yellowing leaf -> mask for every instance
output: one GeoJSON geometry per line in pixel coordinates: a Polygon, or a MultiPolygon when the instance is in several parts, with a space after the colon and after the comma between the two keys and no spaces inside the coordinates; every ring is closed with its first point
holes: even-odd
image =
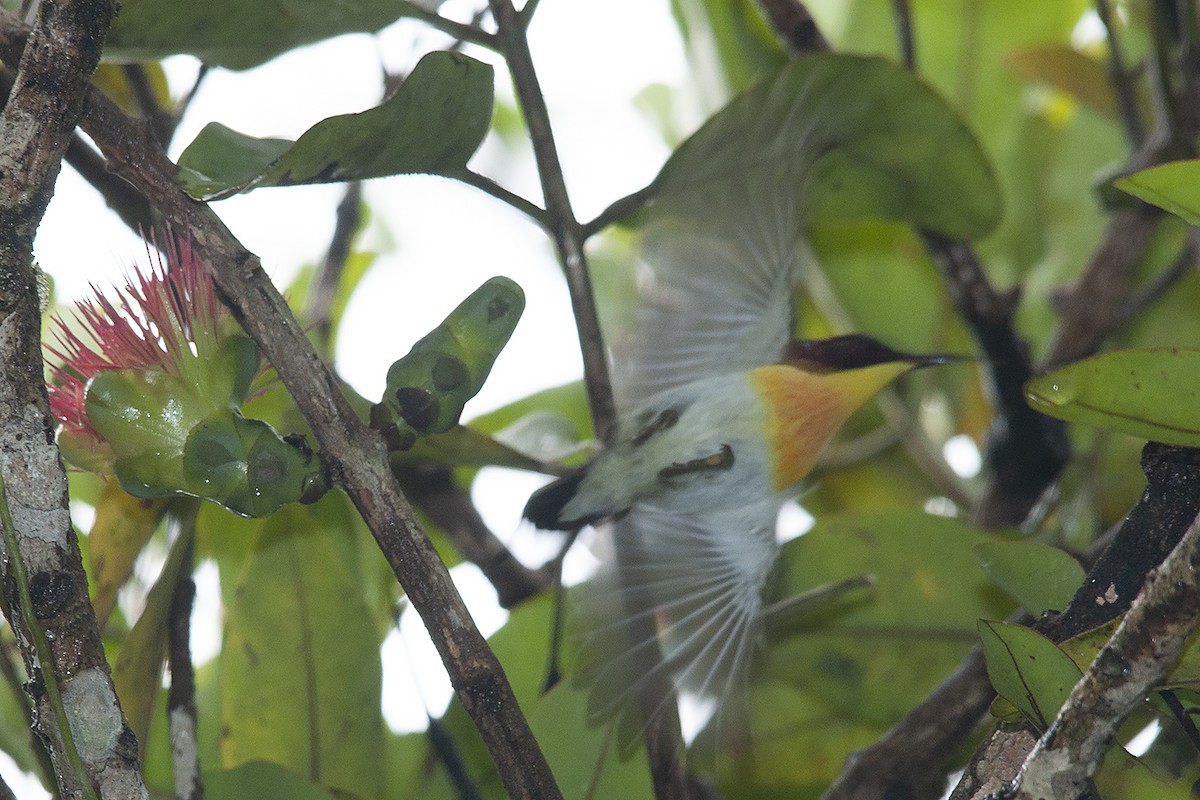
{"type": "Polygon", "coordinates": [[[115,605],[117,593],[131,575],[134,561],[157,527],[169,500],[135,498],[124,491],[116,481],[111,481],[105,485],[96,507],[96,517],[88,536],[89,576],[93,589],[93,603],[98,623],[103,626],[115,605]]]}
{"type": "Polygon", "coordinates": [[[1187,447],[1200,447],[1200,349],[1179,347],[1116,351],[1088,358],[1029,381],[1025,386],[1028,403],[1036,410],[1057,418],[1122,432],[1145,439],[1187,447]]]}

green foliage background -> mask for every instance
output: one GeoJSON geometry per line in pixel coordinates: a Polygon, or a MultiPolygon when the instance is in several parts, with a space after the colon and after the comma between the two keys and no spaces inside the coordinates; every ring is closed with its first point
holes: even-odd
{"type": "MultiPolygon", "coordinates": [[[[693,752],[725,797],[816,797],[841,772],[846,755],[870,743],[913,706],[983,637],[996,687],[1013,704],[996,712],[1043,725],[1079,668],[1060,650],[1025,629],[998,623],[1021,606],[1035,613],[1062,607],[1083,578],[1073,558],[1125,514],[1145,482],[1137,461],[1143,439],[1087,425],[1070,428],[1075,455],[1062,477],[1059,500],[1032,530],[980,531],[966,521],[985,476],[961,477],[913,459],[903,440],[916,435],[938,460],[941,445],[957,434],[982,447],[993,411],[976,369],[961,368],[916,376],[887,398],[920,433],[884,435],[880,447],[854,446],[887,427],[878,408],[867,409],[849,424],[845,446],[801,503],[818,518],[811,532],[787,544],[772,590],[778,600],[845,578],[874,575],[874,586],[820,607],[761,657],[753,694],[753,748],[714,748],[710,731],[698,735],[693,752]],[[1028,653],[1037,670],[991,653],[1028,653]],[[1039,690],[1018,702],[1011,687],[1032,685],[1039,690]]],[[[953,109],[933,149],[909,152],[902,141],[864,137],[859,152],[893,165],[907,160],[932,185],[981,146],[985,162],[959,175],[977,209],[922,186],[920,211],[881,183],[866,191],[856,157],[830,167],[816,195],[807,234],[819,258],[796,300],[800,335],[863,330],[900,349],[972,351],[972,342],[909,220],[973,236],[993,284],[1023,288],[1016,324],[1037,358],[1052,338],[1058,318],[1051,291],[1076,277],[1099,238],[1112,203],[1128,202],[1107,186],[1127,152],[1104,62],[1103,44],[1075,41],[1090,4],[1073,0],[913,0],[918,73],[953,109]]],[[[222,651],[197,671],[201,758],[208,798],[440,798],[503,795],[482,743],[457,703],[425,734],[390,732],[381,715],[380,645],[405,607],[402,594],[347,498],[335,491],[313,506],[289,506],[263,520],[246,520],[208,504],[195,517],[195,556],[218,565],[224,609],[222,651]]],[[[364,114],[325,120],[296,142],[252,139],[227,129],[208,128],[180,157],[181,177],[198,197],[213,198],[264,186],[422,172],[460,179],[490,120],[500,125],[513,110],[493,107],[491,69],[466,55],[428,55],[394,97],[364,114]]],[[[172,783],[164,706],[161,621],[171,592],[149,588],[140,619],[126,618],[112,599],[138,559],[165,561],[164,586],[183,540],[162,524],[191,501],[139,504],[89,474],[72,475],[72,496],[97,508],[96,524],[81,539],[125,710],[136,708],[148,784],[165,795],[172,783]]],[[[395,0],[338,4],[338,25],[329,27],[325,0],[291,0],[257,8],[237,0],[204,3],[207,22],[192,15],[193,0],[127,1],[108,45],[111,58],[145,60],[189,52],[235,70],[263,62],[286,48],[343,30],[372,30],[420,7],[395,0]],[[284,17],[313,23],[283,33],[265,25],[284,17]]],[[[568,677],[544,693],[554,598],[551,591],[521,602],[491,639],[567,798],[652,797],[643,752],[621,753],[615,727],[585,725],[586,692],[571,680],[571,644],[559,660],[568,677]]],[[[643,98],[673,146],[680,142],[673,125],[699,102],[706,116],[787,68],[788,59],[757,5],[746,0],[674,0],[673,9],[692,65],[687,88],[647,91],[643,98]]],[[[449,466],[464,487],[483,465],[562,470],[588,451],[591,433],[584,392],[572,385],[530,397],[421,444],[396,463],[449,466]]],[[[1112,347],[1200,347],[1200,276],[1192,269],[1110,338],[1112,347]]],[[[898,60],[891,4],[876,0],[809,2],[819,26],[839,52],[898,60]]],[[[633,294],[632,257],[638,236],[636,217],[593,238],[598,299],[607,334],[618,336],[633,294]]],[[[0,746],[25,769],[42,771],[17,694],[0,692],[0,746]]],[[[1163,786],[1128,768],[1107,778],[1122,798],[1185,796],[1200,761],[1192,752],[1163,786]]],[[[930,109],[884,61],[851,60],[857,80],[897,81],[896,107],[918,130],[930,109]]],[[[276,382],[251,401],[245,411],[285,432],[307,432],[287,394],[276,382]]],[[[1141,283],[1163,270],[1187,235],[1181,220],[1163,225],[1135,280],[1141,283]]],[[[320,346],[329,353],[347,300],[372,265],[372,253],[356,252],[336,295],[332,333],[320,346]]],[[[1129,2],[1121,34],[1136,59],[1151,38],[1141,5],[1129,2]]],[[[463,559],[443,530],[427,517],[426,527],[449,564],[463,559]]],[[[300,312],[314,290],[305,272],[287,295],[300,312]]],[[[735,114],[707,132],[718,141],[744,133],[735,114]]],[[[750,169],[758,152],[753,141],[740,160],[718,164],[728,170],[750,169]]],[[[683,148],[674,168],[695,171],[706,160],[683,148]]],[[[829,99],[832,116],[855,103],[852,90],[829,99]]],[[[1149,705],[1130,731],[1160,714],[1149,705]]],[[[370,400],[354,398],[365,418],[370,400]]]]}

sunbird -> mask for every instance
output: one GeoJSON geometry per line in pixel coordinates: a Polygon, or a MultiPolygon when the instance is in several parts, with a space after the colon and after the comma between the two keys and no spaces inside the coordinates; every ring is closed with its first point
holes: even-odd
{"type": "Polygon", "coordinates": [[[780,362],[747,371],[706,377],[657,393],[620,420],[616,441],[583,470],[542,487],[531,496],[523,514],[539,528],[569,530],[624,514],[639,503],[678,513],[741,507],[750,501],[769,496],[780,503],[795,496],[803,480],[811,473],[822,451],[849,416],[894,379],[916,368],[961,360],[957,355],[912,355],[894,350],[867,335],[851,334],[820,340],[799,340],[789,343],[780,362]]]}
{"type": "MultiPolygon", "coordinates": [[[[524,515],[539,528],[572,530],[591,523],[611,520],[614,545],[634,555],[612,565],[603,587],[584,595],[585,639],[602,655],[588,668],[592,684],[590,714],[594,720],[625,711],[650,676],[642,673],[646,648],[660,648],[659,670],[668,673],[675,687],[716,701],[718,715],[728,699],[747,697],[750,656],[762,635],[765,588],[780,551],[775,531],[781,506],[796,495],[828,443],[851,414],[892,381],[917,368],[962,360],[957,355],[901,353],[864,334],[853,334],[818,340],[791,340],[792,291],[798,266],[808,255],[801,243],[778,252],[778,260],[750,271],[731,262],[741,255],[735,247],[705,247],[704,236],[694,231],[681,238],[676,227],[668,258],[659,258],[628,340],[619,345],[614,367],[624,408],[614,441],[581,470],[542,487],[529,498],[524,515]],[[629,616],[651,617],[656,636],[630,642],[623,626],[629,616]],[[693,245],[706,251],[683,273],[672,269],[693,245]]],[[[641,698],[643,716],[658,712],[670,697],[658,697],[649,710],[641,698]]],[[[650,230],[646,250],[656,245],[650,230]]]]}
{"type": "MultiPolygon", "coordinates": [[[[637,249],[636,290],[632,319],[606,319],[619,421],[617,434],[584,470],[551,483],[531,496],[525,514],[541,527],[570,529],[606,520],[617,556],[582,600],[585,663],[592,681],[589,704],[593,718],[624,711],[635,697],[644,721],[671,700],[670,684],[727,706],[729,699],[748,698],[748,664],[765,624],[764,590],[778,559],[777,522],[780,510],[812,470],[820,453],[849,415],[888,383],[914,368],[951,361],[950,357],[902,354],[862,335],[795,343],[794,294],[815,263],[809,235],[829,222],[876,219],[911,224],[955,238],[975,238],[988,232],[999,220],[999,202],[986,158],[952,110],[912,76],[878,60],[833,55],[799,59],[729,103],[675,150],[651,185],[646,204],[627,215],[637,249]],[[930,136],[928,118],[944,122],[945,136],[930,136]],[[931,112],[910,123],[915,103],[931,112]],[[945,146],[951,137],[963,143],[960,150],[945,146]]],[[[903,298],[886,298],[903,313],[903,298]]]]}

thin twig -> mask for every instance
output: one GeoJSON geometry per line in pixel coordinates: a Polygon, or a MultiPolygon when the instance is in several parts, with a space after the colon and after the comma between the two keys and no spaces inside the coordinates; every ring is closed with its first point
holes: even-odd
{"type": "Polygon", "coordinates": [[[305,311],[307,319],[325,352],[329,352],[333,321],[331,317],[331,309],[361,220],[362,186],[360,180],[347,183],[343,197],[336,210],[335,227],[326,255],[318,269],[305,311]]]}
{"type": "Polygon", "coordinates": [[[893,13],[901,58],[901,62],[909,71],[917,72],[917,65],[913,25],[909,0],[892,0],[893,13]]]}
{"type": "Polygon", "coordinates": [[[1145,139],[1145,131],[1138,105],[1137,98],[1130,74],[1125,65],[1119,36],[1108,0],[1095,0],[1097,14],[1105,29],[1108,43],[1108,63],[1110,78],[1117,95],[1121,119],[1132,149],[1137,150],[1143,146],[1145,139]]]}
{"type": "Polygon", "coordinates": [[[536,204],[502,186],[490,178],[467,169],[456,176],[459,180],[480,190],[498,199],[524,214],[541,227],[552,232],[552,223],[547,212],[536,204]]]}
{"type": "Polygon", "coordinates": [[[497,37],[475,26],[458,22],[442,16],[435,12],[429,11],[414,2],[403,2],[405,16],[414,18],[461,41],[469,42],[494,51],[498,49],[497,37]]]}
{"type": "Polygon", "coordinates": [[[450,780],[456,791],[459,800],[477,800],[481,797],[478,787],[470,775],[467,765],[460,753],[453,738],[439,720],[429,716],[427,720],[426,736],[434,753],[442,763],[450,780]]]}
{"type": "Polygon", "coordinates": [[[572,209],[566,188],[546,105],[532,60],[524,29],[511,0],[488,0],[498,28],[497,36],[510,70],[518,99],[528,127],[543,191],[550,230],[566,277],[584,361],[584,377],[596,436],[603,442],[609,442],[615,430],[616,417],[606,352],[596,310],[586,254],[583,248],[584,236],[572,209]]]}
{"type": "Polygon", "coordinates": [[[592,220],[581,226],[582,235],[585,240],[599,232],[609,225],[620,221],[645,206],[653,196],[658,187],[652,183],[613,202],[592,220]]]}
{"type": "Polygon", "coordinates": [[[73,134],[64,160],[102,196],[107,206],[136,234],[154,229],[155,221],[152,208],[145,198],[126,181],[109,170],[104,158],[77,134],[73,134]]]}
{"type": "Polygon", "coordinates": [[[827,52],[831,49],[828,40],[824,37],[804,3],[799,0],[759,0],[759,4],[766,13],[773,27],[794,55],[827,52]]]}
{"type": "Polygon", "coordinates": [[[540,0],[528,0],[518,14],[522,26],[527,30],[532,21],[534,16],[539,5],[540,0]]]}
{"type": "Polygon", "coordinates": [[[194,669],[190,650],[191,618],[196,589],[193,578],[196,517],[199,509],[198,501],[177,504],[175,516],[179,527],[178,540],[184,549],[168,612],[168,660],[170,675],[167,704],[176,800],[203,800],[200,768],[194,669]]]}
{"type": "Polygon", "coordinates": [[[469,493],[458,484],[451,469],[441,463],[394,464],[393,469],[406,496],[429,517],[432,523],[444,532],[464,558],[476,565],[496,589],[498,603],[508,610],[549,588],[552,583],[551,572],[546,569],[534,570],[522,564],[486,524],[472,502],[469,493]]]}
{"type": "Polygon", "coordinates": [[[1169,266],[1151,279],[1122,306],[1116,312],[1115,326],[1119,328],[1128,325],[1140,317],[1143,312],[1159,300],[1186,275],[1194,269],[1197,263],[1197,255],[1200,251],[1200,232],[1193,228],[1189,233],[1188,241],[1169,266]]]}
{"type": "Polygon", "coordinates": [[[129,85],[132,96],[142,116],[147,119],[163,146],[168,145],[176,127],[176,120],[171,112],[165,109],[159,101],[145,64],[124,64],[122,71],[129,85]]]}
{"type": "Polygon", "coordinates": [[[1158,694],[1170,711],[1194,749],[1200,754],[1200,731],[1188,710],[1184,708],[1175,691],[1171,690],[1160,690],[1158,694]]]}

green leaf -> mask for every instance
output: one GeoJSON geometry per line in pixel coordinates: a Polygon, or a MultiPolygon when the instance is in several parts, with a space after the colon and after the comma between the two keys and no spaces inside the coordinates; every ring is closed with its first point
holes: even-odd
{"type": "Polygon", "coordinates": [[[989,620],[979,620],[978,629],[992,685],[1000,695],[1017,707],[1031,723],[1043,730],[1049,726],[1082,674],[1070,657],[1047,638],[1029,628],[1009,623],[989,620]]]}
{"type": "Polygon", "coordinates": [[[749,181],[756,191],[795,211],[790,223],[797,228],[828,219],[881,218],[906,222],[956,237],[975,238],[990,232],[1000,218],[999,190],[987,159],[968,128],[935,92],[906,70],[881,59],[841,55],[822,55],[791,62],[771,79],[736,97],[673,153],[658,178],[656,218],[680,217],[718,226],[713,235],[730,235],[753,224],[745,215],[756,212],[753,204],[721,223],[712,200],[749,181]],[[847,98],[870,98],[870,102],[847,102],[847,98]]]}
{"type": "Polygon", "coordinates": [[[294,47],[350,32],[373,32],[412,12],[415,6],[436,7],[437,2],[408,2],[404,0],[340,0],[336,4],[323,0],[266,0],[246,3],[239,0],[211,0],[199,3],[188,0],[125,0],[105,40],[105,59],[117,61],[151,61],[178,54],[191,54],[209,64],[240,70],[256,66],[294,47]]]}
{"type": "Polygon", "coordinates": [[[1063,610],[1084,581],[1085,573],[1077,561],[1060,549],[1032,542],[986,542],[975,546],[974,553],[988,577],[1007,592],[1032,614],[1038,616],[1048,610],[1063,610]]]}
{"type": "Polygon", "coordinates": [[[384,736],[380,701],[381,681],[379,637],[365,601],[347,504],[339,495],[331,495],[316,506],[287,506],[263,522],[227,611],[225,639],[221,655],[222,763],[230,767],[257,760],[273,761],[330,789],[363,797],[376,797],[382,789],[384,736]]]}
{"type": "Polygon", "coordinates": [[[487,132],[492,110],[493,68],[459,53],[434,52],[424,56],[398,90],[380,105],[357,114],[338,115],[318,122],[293,143],[282,139],[261,139],[241,134],[211,122],[179,157],[179,177],[185,188],[197,199],[216,200],[261,187],[336,182],[393,175],[424,173],[451,176],[460,175],[487,132]]]}
{"type": "Polygon", "coordinates": [[[723,101],[786,63],[787,57],[776,34],[767,23],[758,5],[748,0],[672,0],[672,9],[689,53],[693,77],[706,91],[707,99],[723,101]]]}
{"type": "Polygon", "coordinates": [[[1025,388],[1027,400],[1034,409],[1056,418],[1122,432],[1145,439],[1187,447],[1200,447],[1200,349],[1179,347],[1122,350],[1090,357],[1029,381],[1025,388]]]}
{"type": "Polygon", "coordinates": [[[1177,215],[1192,225],[1200,225],[1200,160],[1183,160],[1155,166],[1118,179],[1113,183],[1116,187],[1132,195],[1177,215]]]}
{"type": "Polygon", "coordinates": [[[204,796],[210,800],[242,800],[249,797],[258,800],[334,800],[333,794],[283,766],[267,761],[251,761],[230,769],[206,771],[203,776],[204,796]]]}
{"type": "Polygon", "coordinates": [[[589,800],[620,797],[630,800],[650,800],[655,796],[647,767],[646,757],[639,749],[629,758],[620,758],[617,750],[616,721],[610,721],[598,727],[588,727],[584,721],[587,716],[587,692],[563,682],[539,699],[530,715],[530,724],[564,796],[589,800]]]}
{"type": "Polygon", "coordinates": [[[769,602],[791,597],[825,584],[871,574],[876,580],[870,591],[855,591],[810,616],[805,630],[769,648],[762,674],[812,693],[830,712],[851,721],[888,725],[918,702],[955,666],[976,639],[975,622],[981,616],[1005,616],[1012,603],[986,579],[971,552],[973,546],[988,539],[983,534],[955,520],[892,507],[885,510],[820,517],[810,532],[784,545],[769,602]]]}

